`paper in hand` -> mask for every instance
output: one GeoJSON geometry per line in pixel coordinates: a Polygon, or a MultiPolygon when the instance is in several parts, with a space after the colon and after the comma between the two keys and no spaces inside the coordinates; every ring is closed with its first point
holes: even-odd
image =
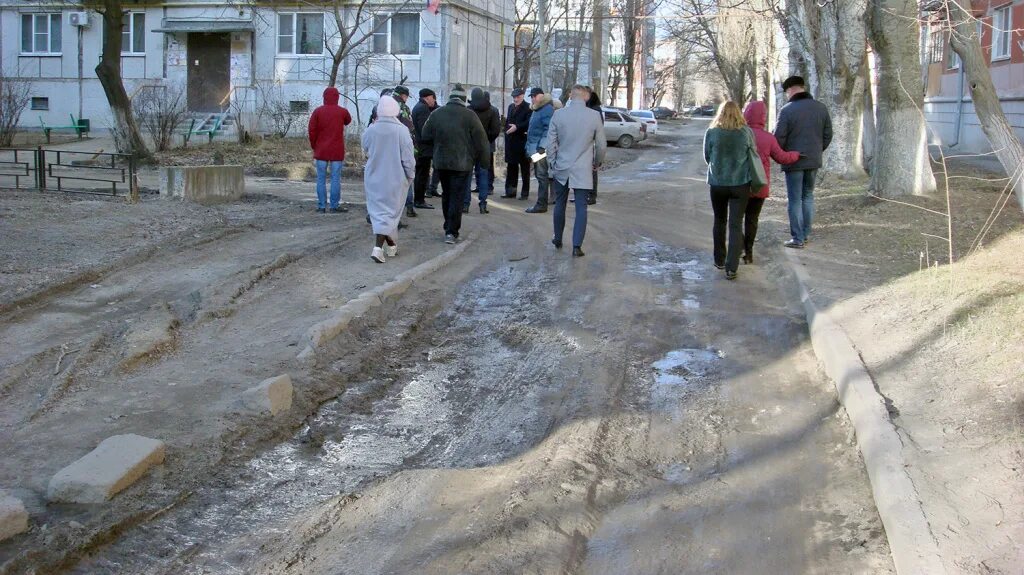
{"type": "Polygon", "coordinates": [[[536,163],[546,158],[548,154],[539,152],[534,154],[531,157],[532,162],[536,163]]]}

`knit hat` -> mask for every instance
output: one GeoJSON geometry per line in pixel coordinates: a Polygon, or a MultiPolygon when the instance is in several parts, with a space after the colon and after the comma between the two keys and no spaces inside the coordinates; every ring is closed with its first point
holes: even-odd
{"type": "Polygon", "coordinates": [[[394,88],[393,93],[404,96],[409,96],[410,92],[407,87],[403,85],[399,85],[394,88]]]}
{"type": "Polygon", "coordinates": [[[449,97],[449,101],[454,100],[458,100],[465,104],[467,98],[467,94],[465,88],[460,84],[456,84],[452,90],[449,97]]]}
{"type": "Polygon", "coordinates": [[[377,113],[378,117],[398,117],[400,110],[398,103],[391,95],[381,97],[377,105],[377,113]]]}
{"type": "Polygon", "coordinates": [[[424,88],[419,91],[419,96],[422,100],[422,98],[426,98],[432,96],[436,97],[436,95],[434,91],[428,88],[424,88]]]}

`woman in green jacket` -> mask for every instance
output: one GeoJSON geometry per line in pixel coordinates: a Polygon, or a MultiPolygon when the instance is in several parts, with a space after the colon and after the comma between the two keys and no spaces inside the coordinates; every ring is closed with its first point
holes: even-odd
{"type": "Polygon", "coordinates": [[[709,167],[707,176],[714,215],[713,237],[714,251],[714,263],[717,268],[726,270],[726,279],[735,280],[744,243],[743,230],[743,220],[746,207],[751,192],[750,153],[752,148],[756,154],[755,144],[738,105],[732,101],[726,101],[720,108],[704,138],[704,157],[709,167]],[[728,247],[726,247],[726,227],[728,227],[728,247]]]}

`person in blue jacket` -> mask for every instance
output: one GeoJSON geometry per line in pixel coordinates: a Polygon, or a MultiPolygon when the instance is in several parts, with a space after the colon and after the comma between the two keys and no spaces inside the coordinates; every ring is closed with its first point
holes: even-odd
{"type": "MultiPolygon", "coordinates": [[[[529,123],[526,147],[526,155],[545,154],[548,141],[548,134],[551,118],[555,110],[561,107],[561,102],[554,100],[540,88],[535,87],[530,91],[532,115],[529,123]]],[[[535,205],[527,209],[525,213],[546,213],[547,209],[550,183],[547,160],[545,158],[534,162],[533,167],[535,176],[538,182],[538,197],[535,205]]]]}

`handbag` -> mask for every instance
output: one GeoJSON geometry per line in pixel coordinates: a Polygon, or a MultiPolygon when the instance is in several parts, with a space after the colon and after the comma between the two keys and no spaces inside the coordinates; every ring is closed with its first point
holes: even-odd
{"type": "Polygon", "coordinates": [[[750,180],[752,192],[757,191],[770,183],[764,169],[761,159],[757,151],[756,142],[753,131],[747,127],[748,141],[748,166],[751,179],[750,180]]]}

